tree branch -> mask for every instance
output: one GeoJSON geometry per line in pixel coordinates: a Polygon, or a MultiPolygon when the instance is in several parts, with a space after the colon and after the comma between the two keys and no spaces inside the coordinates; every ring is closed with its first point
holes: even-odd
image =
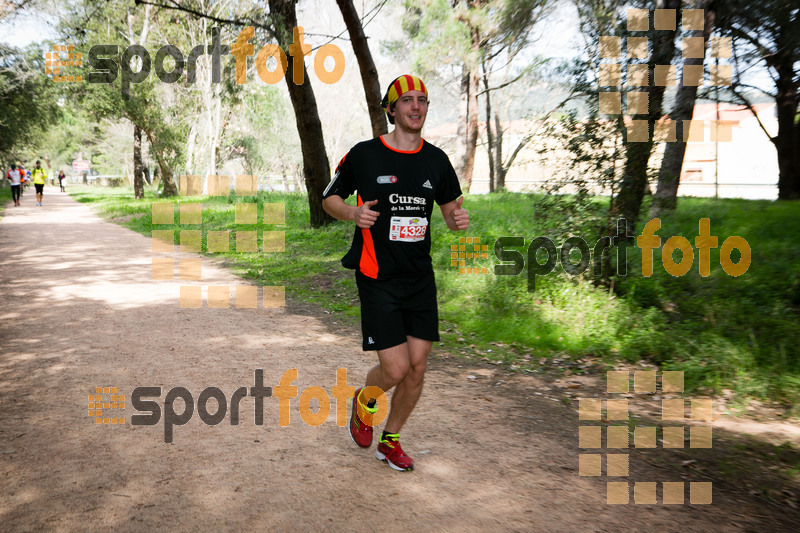
{"type": "Polygon", "coordinates": [[[272,38],[276,38],[276,34],[273,27],[259,22],[248,16],[243,18],[229,19],[206,14],[191,8],[186,7],[179,3],[171,0],[172,5],[163,4],[154,2],[150,2],[146,0],[135,0],[136,5],[144,4],[165,9],[181,11],[188,13],[198,18],[204,18],[222,24],[238,26],[253,26],[265,30],[272,38]]]}

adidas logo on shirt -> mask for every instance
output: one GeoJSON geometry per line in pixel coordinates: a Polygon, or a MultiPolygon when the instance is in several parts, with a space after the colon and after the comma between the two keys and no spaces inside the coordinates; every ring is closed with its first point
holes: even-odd
{"type": "Polygon", "coordinates": [[[423,183],[423,187],[427,188],[432,189],[432,186],[429,180],[427,180],[423,183]]]}

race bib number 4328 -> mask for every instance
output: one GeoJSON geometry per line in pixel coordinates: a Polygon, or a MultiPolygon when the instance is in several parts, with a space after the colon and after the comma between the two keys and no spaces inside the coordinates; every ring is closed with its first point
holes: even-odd
{"type": "Polygon", "coordinates": [[[428,227],[428,222],[426,218],[412,217],[391,217],[389,241],[415,242],[424,240],[428,227]]]}

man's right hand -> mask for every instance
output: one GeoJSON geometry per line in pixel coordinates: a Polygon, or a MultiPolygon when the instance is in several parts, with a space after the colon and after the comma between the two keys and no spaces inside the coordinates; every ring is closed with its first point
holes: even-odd
{"type": "Polygon", "coordinates": [[[379,214],[379,212],[371,210],[370,208],[378,203],[378,200],[374,200],[365,202],[356,209],[354,219],[356,226],[363,229],[367,229],[373,226],[379,214]]]}

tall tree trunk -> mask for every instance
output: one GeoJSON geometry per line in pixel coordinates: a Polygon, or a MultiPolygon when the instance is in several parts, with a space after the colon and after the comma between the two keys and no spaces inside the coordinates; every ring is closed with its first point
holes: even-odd
{"type": "MultiPolygon", "coordinates": [[[[462,189],[466,192],[470,191],[473,175],[475,154],[478,136],[478,96],[480,79],[477,68],[464,63],[462,67],[462,75],[460,85],[460,93],[457,138],[457,143],[454,168],[460,180],[462,189]]],[[[472,28],[472,43],[473,53],[477,59],[480,55],[480,36],[477,28],[472,28]]]]}
{"type": "MultiPolygon", "coordinates": [[[[657,188],[649,214],[650,218],[659,217],[664,211],[676,209],[677,203],[677,195],[686,147],[686,143],[683,139],[683,124],[692,118],[698,87],[684,85],[681,78],[678,87],[676,102],[670,115],[670,119],[676,123],[677,138],[675,142],[667,142],[664,155],[658,176],[657,188]]],[[[714,0],[701,0],[697,6],[705,10],[704,30],[692,30],[691,37],[704,37],[704,51],[707,47],[709,36],[715,24],[716,14],[714,0]]],[[[686,58],[682,61],[684,66],[695,65],[703,65],[704,58],[686,58]]]]}
{"type": "Polygon", "coordinates": [[[464,173],[464,178],[467,184],[466,192],[469,192],[473,178],[474,165],[479,129],[478,113],[479,113],[478,105],[479,77],[477,72],[471,74],[470,79],[469,105],[468,116],[468,129],[464,173]]]}
{"type": "MultiPolygon", "coordinates": [[[[647,187],[647,169],[653,146],[653,125],[661,118],[663,98],[665,87],[648,84],[639,91],[649,93],[647,114],[633,115],[634,119],[646,119],[649,127],[647,142],[630,142],[626,135],[626,159],[618,196],[612,200],[611,211],[613,218],[625,218],[633,228],[639,216],[643,198],[647,187]]],[[[671,64],[675,49],[675,31],[660,30],[656,32],[653,41],[651,54],[648,61],[649,80],[652,80],[655,65],[666,65],[671,64]]],[[[681,0],[666,0],[658,3],[657,7],[665,9],[681,9],[681,0]]]]}
{"type": "Polygon", "coordinates": [[[134,125],[133,158],[134,190],[135,198],[140,199],[144,197],[143,184],[142,155],[141,152],[141,141],[142,139],[141,130],[138,126],[134,125]]]}
{"type": "MultiPolygon", "coordinates": [[[[795,200],[800,199],[800,154],[796,151],[800,142],[797,137],[798,127],[795,123],[798,109],[798,89],[800,85],[795,79],[794,60],[788,49],[782,49],[776,55],[774,65],[778,75],[776,101],[777,106],[778,134],[772,140],[777,150],[779,170],[778,191],[778,198],[784,200],[795,200]]],[[[781,31],[790,31],[785,26],[781,31]]]]}
{"type": "Polygon", "coordinates": [[[469,88],[471,76],[468,68],[465,64],[462,68],[462,73],[460,82],[456,139],[456,148],[454,158],[454,168],[464,190],[468,193],[471,183],[471,173],[468,181],[465,172],[467,165],[467,159],[469,131],[469,88]]]}
{"type": "Polygon", "coordinates": [[[495,154],[496,182],[496,191],[505,191],[505,178],[511,163],[510,161],[507,166],[504,166],[502,160],[503,133],[499,116],[496,112],[495,114],[495,130],[496,134],[495,141],[495,154]]]}
{"type": "MultiPolygon", "coordinates": [[[[303,69],[304,83],[295,84],[293,79],[294,65],[294,56],[287,53],[288,65],[285,79],[295,115],[297,128],[300,139],[303,158],[303,172],[309,199],[310,223],[312,227],[317,227],[333,222],[333,218],[322,209],[322,195],[330,179],[330,169],[325,147],[322,129],[314,93],[304,65],[303,69]]],[[[292,38],[292,31],[297,25],[295,5],[297,0],[268,0],[271,15],[275,24],[278,45],[285,50],[289,50],[292,38]]]]}
{"type": "Polygon", "coordinates": [[[153,130],[145,129],[146,134],[150,145],[150,152],[155,155],[157,160],[161,178],[163,185],[161,197],[169,197],[178,195],[178,191],[173,178],[173,172],[170,165],[166,160],[161,152],[161,149],[157,146],[153,130]]]}
{"type": "Polygon", "coordinates": [[[486,72],[486,67],[484,63],[483,68],[484,97],[485,101],[486,121],[487,152],[489,167],[489,193],[494,192],[495,188],[495,178],[496,174],[494,152],[495,144],[492,129],[492,117],[491,100],[489,88],[488,74],[486,72]]]}
{"type": "Polygon", "coordinates": [[[387,133],[387,121],[385,113],[380,105],[381,98],[381,89],[378,75],[361,22],[352,0],[336,0],[347,28],[351,42],[359,67],[373,134],[376,137],[387,133]]]}

